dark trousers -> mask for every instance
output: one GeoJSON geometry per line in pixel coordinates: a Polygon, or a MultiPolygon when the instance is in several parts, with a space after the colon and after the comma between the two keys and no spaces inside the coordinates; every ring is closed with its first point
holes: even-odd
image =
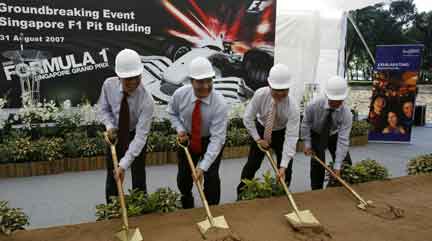
{"type": "MultiPolygon", "coordinates": [[[[241,175],[241,180],[246,179],[253,179],[257,171],[260,167],[264,157],[265,153],[260,150],[256,142],[255,141],[250,145],[250,149],[248,159],[246,165],[243,167],[241,175]]],[[[282,158],[283,146],[285,138],[285,129],[282,130],[274,131],[273,130],[272,135],[271,148],[273,149],[276,155],[277,159],[277,165],[279,169],[282,158]]],[[[285,176],[285,181],[289,187],[291,181],[292,175],[292,166],[293,160],[291,159],[286,169],[285,176]]],[[[256,123],[258,134],[262,137],[264,132],[264,128],[258,121],[256,123]]],[[[241,181],[237,188],[237,193],[238,199],[240,195],[241,189],[246,185],[241,181]]]]}
{"type": "MultiPolygon", "coordinates": [[[[137,189],[141,191],[147,192],[146,183],[145,157],[146,154],[146,145],[141,152],[138,157],[137,156],[131,165],[132,183],[132,188],[137,189]]],[[[118,196],[118,192],[116,183],[113,172],[114,168],[110,147],[108,146],[107,150],[106,161],[107,172],[106,181],[105,192],[107,204],[111,202],[109,196],[118,196]]],[[[129,136],[131,137],[130,142],[134,137],[136,132],[131,132],[129,136]]],[[[118,156],[118,160],[120,163],[121,156],[118,156]]],[[[120,148],[116,147],[116,151],[120,148]]]]}
{"type": "MultiPolygon", "coordinates": [[[[184,209],[194,208],[194,200],[192,192],[193,184],[193,180],[191,170],[185,153],[183,148],[180,148],[177,153],[178,160],[178,164],[177,185],[182,195],[181,200],[182,205],[184,209]]],[[[209,205],[215,205],[219,204],[220,200],[220,183],[219,170],[223,148],[222,149],[216,159],[209,168],[204,174],[204,193],[207,199],[209,205]]],[[[209,138],[207,137],[202,139],[203,152],[199,154],[195,154],[190,152],[192,158],[195,166],[203,157],[206,152],[209,142],[209,138]]]]}
{"type": "MultiPolygon", "coordinates": [[[[329,136],[328,143],[328,148],[323,148],[320,143],[320,134],[313,132],[311,134],[311,139],[312,149],[315,153],[318,158],[325,162],[325,150],[328,149],[334,162],[336,156],[336,152],[338,135],[337,134],[329,136]]],[[[325,176],[325,168],[318,162],[313,158],[311,158],[311,166],[310,170],[311,186],[312,190],[321,189],[323,188],[325,176]]],[[[343,165],[351,165],[352,161],[349,153],[349,151],[343,161],[343,165]]],[[[329,186],[334,186],[336,183],[332,180],[329,184],[329,186]]]]}

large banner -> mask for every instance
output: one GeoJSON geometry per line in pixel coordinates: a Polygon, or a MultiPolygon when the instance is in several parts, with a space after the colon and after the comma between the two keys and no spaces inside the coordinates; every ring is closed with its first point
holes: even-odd
{"type": "Polygon", "coordinates": [[[371,126],[369,133],[369,141],[395,142],[410,142],[414,117],[414,110],[417,91],[417,83],[422,57],[423,45],[392,45],[390,46],[377,46],[376,55],[376,63],[374,73],[372,98],[368,120],[371,126]]]}
{"type": "Polygon", "coordinates": [[[115,55],[124,48],[134,49],[141,55],[145,71],[143,75],[143,83],[156,99],[166,104],[173,91],[189,81],[186,70],[188,63],[197,56],[207,57],[213,64],[218,75],[214,87],[222,92],[229,102],[237,102],[245,100],[258,88],[267,84],[266,79],[269,69],[273,64],[275,28],[276,0],[220,0],[216,1],[202,0],[125,0],[119,1],[71,0],[10,1],[0,0],[0,96],[8,98],[8,107],[20,107],[22,103],[22,95],[37,101],[42,99],[61,101],[68,99],[75,105],[84,97],[95,103],[98,99],[101,86],[105,78],[114,75],[113,66],[115,55]]]}

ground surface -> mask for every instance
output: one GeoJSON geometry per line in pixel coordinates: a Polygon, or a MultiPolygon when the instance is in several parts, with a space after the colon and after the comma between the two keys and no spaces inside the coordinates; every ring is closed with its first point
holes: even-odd
{"type": "MultiPolygon", "coordinates": [[[[432,175],[415,177],[405,177],[383,182],[376,182],[360,185],[355,187],[365,198],[378,202],[386,202],[401,208],[405,210],[405,217],[394,220],[385,220],[369,214],[356,208],[356,202],[343,188],[331,188],[321,191],[298,193],[294,195],[300,209],[309,209],[323,225],[327,235],[316,236],[314,238],[294,232],[282,215],[291,211],[285,198],[277,198],[234,203],[213,207],[215,216],[224,215],[232,231],[240,237],[242,241],[280,241],[311,240],[358,241],[421,241],[430,240],[432,233],[432,224],[430,220],[432,212],[432,175]]],[[[191,210],[185,210],[169,214],[153,214],[131,219],[132,225],[140,229],[146,241],[195,241],[202,240],[195,223],[204,219],[204,210],[200,208],[191,210]]],[[[96,241],[102,241],[113,240],[113,235],[120,225],[119,220],[111,221],[18,232],[13,238],[0,236],[0,241],[96,241]]]]}

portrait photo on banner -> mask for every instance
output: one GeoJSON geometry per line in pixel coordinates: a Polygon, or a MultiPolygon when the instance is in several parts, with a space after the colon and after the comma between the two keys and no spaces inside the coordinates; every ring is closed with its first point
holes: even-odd
{"type": "Polygon", "coordinates": [[[410,71],[376,71],[374,75],[372,91],[372,99],[368,119],[371,127],[369,137],[373,140],[374,138],[386,141],[409,141],[414,118],[414,109],[417,89],[416,85],[418,77],[418,72],[410,71]]]}

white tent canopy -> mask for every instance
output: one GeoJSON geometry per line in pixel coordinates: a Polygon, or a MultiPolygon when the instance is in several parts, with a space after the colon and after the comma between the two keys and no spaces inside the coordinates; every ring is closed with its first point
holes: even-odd
{"type": "Polygon", "coordinates": [[[383,0],[297,0],[279,0],[277,4],[276,37],[275,46],[275,63],[285,63],[292,71],[293,79],[296,79],[296,88],[293,94],[299,101],[302,98],[305,84],[312,83],[320,84],[333,75],[343,75],[344,69],[344,55],[347,20],[346,15],[347,11],[358,9],[378,3],[383,2],[383,0]]]}
{"type": "Polygon", "coordinates": [[[316,10],[326,12],[328,13],[332,11],[349,11],[359,9],[382,2],[390,2],[387,0],[304,0],[300,1],[296,0],[283,0],[277,2],[277,7],[281,10],[285,10],[289,11],[296,10],[316,10]]]}

